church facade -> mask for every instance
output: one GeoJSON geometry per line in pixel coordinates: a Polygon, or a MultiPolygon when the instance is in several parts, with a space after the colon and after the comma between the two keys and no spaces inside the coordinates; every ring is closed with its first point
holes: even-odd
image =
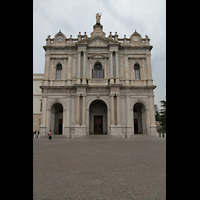
{"type": "Polygon", "coordinates": [[[85,31],[82,36],[80,31],[77,38],[72,38],[72,34],[68,39],[60,30],[52,39],[49,34],[46,40],[46,45],[43,47],[45,51],[45,70],[42,83],[40,87],[42,91],[41,98],[41,114],[40,131],[41,135],[47,135],[50,130],[55,134],[61,134],[70,137],[94,134],[105,134],[109,135],[130,137],[134,134],[145,134],[157,136],[157,127],[155,123],[154,102],[154,95],[153,91],[156,87],[153,83],[151,65],[151,51],[152,47],[149,43],[150,39],[146,35],[144,39],[136,30],[128,39],[124,34],[124,38],[118,38],[117,31],[113,36],[111,32],[107,38],[103,31],[103,27],[100,22],[101,15],[96,13],[96,23],[93,27],[93,31],[89,38],[85,31]]]}

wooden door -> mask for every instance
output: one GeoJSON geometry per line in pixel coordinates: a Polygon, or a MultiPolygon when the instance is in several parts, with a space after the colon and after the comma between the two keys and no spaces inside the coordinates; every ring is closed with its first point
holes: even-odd
{"type": "Polygon", "coordinates": [[[138,134],[138,119],[134,119],[134,133],[137,134],[138,134]]]}
{"type": "Polygon", "coordinates": [[[103,116],[94,116],[94,134],[103,134],[103,116]]]}

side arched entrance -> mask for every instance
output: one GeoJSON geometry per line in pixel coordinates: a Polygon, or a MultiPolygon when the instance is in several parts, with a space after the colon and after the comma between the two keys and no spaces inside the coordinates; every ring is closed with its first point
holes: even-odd
{"type": "Polygon", "coordinates": [[[133,116],[134,134],[147,134],[147,121],[146,117],[147,117],[145,106],[144,104],[140,103],[136,103],[133,108],[133,116]]]}
{"type": "Polygon", "coordinates": [[[89,134],[93,135],[95,134],[100,135],[107,134],[108,132],[107,127],[108,127],[107,123],[108,125],[107,111],[107,107],[104,101],[100,100],[95,100],[90,104],[89,111],[89,134]]]}
{"type": "Polygon", "coordinates": [[[50,115],[50,126],[49,130],[53,131],[52,132],[52,134],[61,135],[63,134],[63,107],[60,103],[56,103],[51,106],[50,115]]]}

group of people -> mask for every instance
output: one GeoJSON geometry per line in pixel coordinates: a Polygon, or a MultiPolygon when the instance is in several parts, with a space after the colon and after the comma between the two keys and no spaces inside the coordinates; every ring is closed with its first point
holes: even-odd
{"type": "Polygon", "coordinates": [[[37,138],[35,137],[40,138],[40,132],[36,130],[37,131],[33,132],[33,138],[37,138]]]}
{"type": "MultiPolygon", "coordinates": [[[[35,137],[40,138],[40,132],[36,130],[37,131],[33,132],[33,138],[37,138],[35,137]]],[[[49,136],[49,140],[53,139],[52,138],[51,134],[52,136],[51,129],[48,135],[49,136]]]]}

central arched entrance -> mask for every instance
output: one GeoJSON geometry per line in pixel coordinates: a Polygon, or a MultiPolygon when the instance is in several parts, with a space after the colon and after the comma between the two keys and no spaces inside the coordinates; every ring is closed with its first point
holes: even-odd
{"type": "Polygon", "coordinates": [[[52,134],[61,135],[62,135],[63,129],[63,107],[60,103],[56,103],[51,106],[50,124],[50,129],[52,132],[52,134]]]}
{"type": "Polygon", "coordinates": [[[95,100],[90,104],[89,111],[89,133],[92,135],[100,135],[107,134],[108,130],[107,129],[107,107],[104,101],[100,100],[95,100]]]}

